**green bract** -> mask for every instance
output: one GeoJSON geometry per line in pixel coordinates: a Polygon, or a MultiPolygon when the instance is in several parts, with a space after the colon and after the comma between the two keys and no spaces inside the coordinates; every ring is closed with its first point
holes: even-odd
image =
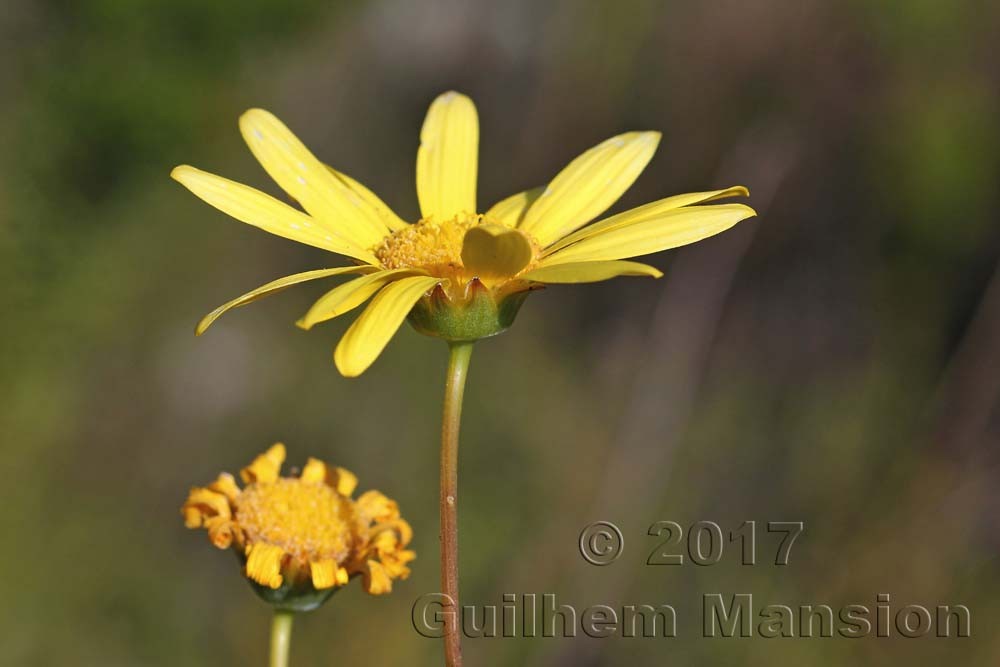
{"type": "Polygon", "coordinates": [[[503,290],[492,290],[475,277],[466,286],[464,296],[452,297],[440,286],[435,287],[429,295],[421,298],[407,316],[411,325],[420,333],[453,342],[472,341],[496,335],[504,331],[512,325],[528,293],[541,287],[522,282],[513,291],[509,282],[503,290]]]}

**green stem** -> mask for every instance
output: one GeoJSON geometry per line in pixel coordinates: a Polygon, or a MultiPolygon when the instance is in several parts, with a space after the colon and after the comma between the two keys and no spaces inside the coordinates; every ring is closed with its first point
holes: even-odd
{"type": "Polygon", "coordinates": [[[454,342],[450,344],[450,352],[443,408],[441,456],[440,467],[440,524],[442,592],[444,596],[445,644],[446,667],[462,667],[459,622],[458,539],[457,533],[458,481],[458,450],[461,413],[464,390],[473,344],[472,342],[454,342]]]}
{"type": "Polygon", "coordinates": [[[276,609],[273,616],[271,632],[270,667],[288,667],[292,625],[294,616],[294,612],[276,609]]]}

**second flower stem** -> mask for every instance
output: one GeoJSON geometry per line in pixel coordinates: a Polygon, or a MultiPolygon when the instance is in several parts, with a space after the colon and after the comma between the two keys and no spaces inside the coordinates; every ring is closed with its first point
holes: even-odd
{"type": "Polygon", "coordinates": [[[288,667],[289,650],[290,646],[292,625],[294,616],[293,612],[285,610],[275,610],[271,630],[270,667],[288,667]]]}
{"type": "Polygon", "coordinates": [[[465,383],[474,342],[451,342],[443,409],[440,473],[440,524],[442,592],[444,596],[445,642],[445,658],[447,667],[460,667],[462,663],[459,622],[458,537],[457,511],[458,505],[458,452],[461,415],[465,383]]]}

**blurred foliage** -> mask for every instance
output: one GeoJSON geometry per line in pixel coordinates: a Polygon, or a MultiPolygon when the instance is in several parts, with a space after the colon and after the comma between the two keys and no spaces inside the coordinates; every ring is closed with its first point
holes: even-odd
{"type": "Polygon", "coordinates": [[[679,609],[679,639],[473,640],[465,642],[469,664],[865,664],[995,664],[1000,648],[990,631],[1000,609],[988,581],[996,580],[1000,297],[996,211],[1000,178],[999,70],[991,56],[998,9],[974,3],[904,2],[702,3],[520,2],[163,2],[11,0],[0,22],[9,57],[0,62],[0,239],[4,344],[0,350],[8,500],[0,510],[8,603],[1,615],[4,665],[263,664],[268,616],[225,556],[182,527],[177,509],[188,487],[237,467],[274,440],[285,440],[293,463],[312,455],[334,461],[397,498],[417,530],[415,575],[388,598],[367,598],[354,586],[296,625],[292,659],[298,664],[438,664],[441,647],[411,630],[412,601],[437,587],[436,442],[445,353],[441,344],[404,330],[364,378],[337,377],[329,356],[345,322],[304,334],[290,325],[323,287],[303,288],[230,315],[201,340],[190,335],[196,319],[220,302],[279,275],[327,265],[329,258],[224,219],[167,179],[171,166],[186,161],[275,192],[241,143],[234,121],[250,105],[273,109],[322,156],[372,187],[405,216],[414,216],[413,159],[422,113],[435,94],[452,86],[473,95],[482,113],[481,204],[542,182],[586,146],[625,129],[663,129],[662,150],[621,206],[689,190],[746,182],[761,217],[703,245],[653,258],[668,277],[544,291],[530,298],[511,333],[480,344],[474,356],[463,435],[461,528],[464,602],[499,605],[502,593],[550,592],[576,607],[670,602],[679,609]],[[974,615],[970,639],[701,640],[700,595],[712,592],[754,592],[767,603],[874,604],[876,593],[891,593],[894,604],[967,604],[974,615]],[[645,530],[658,519],[738,526],[746,519],[806,521],[789,566],[651,568],[641,564],[657,542],[645,530]],[[575,550],[580,528],[597,519],[616,521],[626,535],[626,554],[610,568],[593,568],[575,550]]]}

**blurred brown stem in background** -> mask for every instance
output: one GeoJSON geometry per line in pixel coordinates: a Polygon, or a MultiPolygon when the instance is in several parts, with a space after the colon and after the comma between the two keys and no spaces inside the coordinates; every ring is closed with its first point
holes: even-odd
{"type": "MultiPolygon", "coordinates": [[[[797,158],[797,138],[780,133],[774,128],[756,128],[748,130],[719,169],[717,184],[736,182],[741,174],[752,174],[750,202],[761,217],[734,229],[711,242],[694,245],[680,252],[668,272],[646,337],[640,346],[635,379],[620,422],[619,433],[608,450],[610,454],[601,487],[594,492],[593,518],[625,516],[643,508],[655,507],[661,490],[660,482],[669,476],[673,455],[690,417],[735,274],[756,233],[756,225],[765,224],[767,208],[797,158]]],[[[594,663],[607,644],[598,642],[562,643],[559,654],[538,663],[579,666],[594,663]]],[[[611,568],[592,584],[598,592],[596,599],[613,599],[613,594],[623,592],[636,572],[627,568],[611,568]]]]}
{"type": "MultiPolygon", "coordinates": [[[[969,455],[987,429],[1000,399],[1000,349],[994,343],[1000,339],[1000,264],[998,264],[986,288],[974,314],[946,370],[934,401],[937,412],[936,443],[956,458],[969,455]]],[[[976,465],[975,461],[970,459],[969,464],[976,465]]]]}

